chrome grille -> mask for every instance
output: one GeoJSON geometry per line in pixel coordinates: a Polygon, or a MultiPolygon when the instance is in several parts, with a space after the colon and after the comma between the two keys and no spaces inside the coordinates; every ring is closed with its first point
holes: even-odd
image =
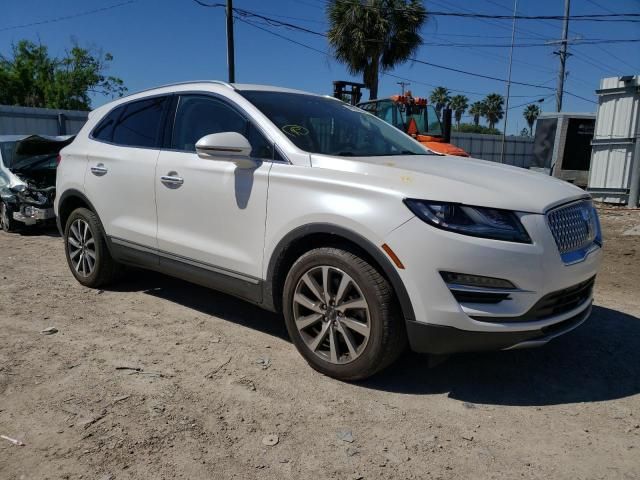
{"type": "Polygon", "coordinates": [[[559,250],[561,254],[578,250],[587,247],[593,243],[596,237],[598,228],[597,214],[590,200],[584,200],[554,209],[547,214],[548,223],[559,250]]]}

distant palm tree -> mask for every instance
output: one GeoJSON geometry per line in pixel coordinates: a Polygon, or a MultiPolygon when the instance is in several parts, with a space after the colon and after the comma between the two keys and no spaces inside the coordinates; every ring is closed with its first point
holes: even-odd
{"type": "Polygon", "coordinates": [[[532,137],[533,133],[533,127],[537,118],[541,114],[541,110],[539,106],[535,104],[528,104],[523,111],[523,116],[527,122],[529,129],[529,133],[532,137]]]}
{"type": "Polygon", "coordinates": [[[430,95],[429,100],[434,106],[436,111],[439,118],[441,118],[441,112],[442,110],[450,100],[450,91],[446,87],[440,86],[434,89],[430,95]]]}
{"type": "Polygon", "coordinates": [[[480,117],[484,116],[485,108],[485,104],[481,101],[476,101],[471,105],[469,109],[469,113],[473,116],[473,121],[474,125],[478,126],[479,124],[480,117]]]}
{"type": "Polygon", "coordinates": [[[327,13],[329,22],[328,39],[336,59],[347,66],[351,74],[363,74],[363,82],[370,91],[370,99],[377,99],[379,74],[393,68],[397,65],[410,59],[416,52],[422,42],[419,32],[427,17],[427,12],[421,0],[369,0],[365,2],[358,0],[332,0],[328,2],[327,13]]]}
{"type": "Polygon", "coordinates": [[[462,116],[467,109],[469,105],[468,104],[468,100],[469,100],[466,96],[462,95],[456,95],[451,98],[450,106],[453,111],[456,123],[457,128],[459,128],[462,116]]]}
{"type": "Polygon", "coordinates": [[[485,110],[483,114],[487,121],[490,128],[495,128],[496,123],[503,118],[504,114],[503,106],[504,104],[504,99],[501,94],[494,93],[488,95],[483,101],[485,106],[485,110]]]}

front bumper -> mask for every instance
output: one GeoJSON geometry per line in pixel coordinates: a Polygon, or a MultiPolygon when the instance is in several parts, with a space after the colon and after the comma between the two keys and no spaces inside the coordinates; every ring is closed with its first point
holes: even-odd
{"type": "Polygon", "coordinates": [[[416,351],[440,354],[464,351],[493,350],[540,345],[584,322],[589,315],[592,298],[590,291],[577,303],[558,313],[533,315],[550,296],[591,281],[596,274],[602,257],[601,248],[595,249],[581,262],[565,266],[543,214],[521,214],[521,220],[532,240],[531,244],[514,243],[466,236],[431,227],[417,218],[413,218],[390,233],[384,240],[396,254],[406,268],[398,270],[411,302],[415,318],[406,320],[410,346],[416,351]],[[507,300],[491,303],[458,302],[440,275],[441,271],[464,273],[509,280],[517,287],[507,300]]]}
{"type": "Polygon", "coordinates": [[[406,322],[408,336],[411,349],[416,352],[441,355],[464,352],[472,352],[529,348],[541,346],[559,336],[569,332],[579,326],[587,320],[591,313],[591,301],[589,301],[587,307],[577,314],[561,322],[545,327],[533,330],[506,332],[487,332],[460,330],[456,328],[413,321],[406,322]]]}
{"type": "Polygon", "coordinates": [[[28,206],[22,206],[19,211],[13,212],[13,219],[23,223],[26,225],[32,225],[46,221],[55,218],[54,208],[40,208],[28,206]]]}

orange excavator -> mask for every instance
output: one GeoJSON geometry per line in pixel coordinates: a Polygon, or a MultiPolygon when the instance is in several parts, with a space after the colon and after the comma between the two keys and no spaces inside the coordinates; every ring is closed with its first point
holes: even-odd
{"type": "Polygon", "coordinates": [[[443,108],[443,115],[444,123],[440,120],[434,107],[428,103],[425,98],[413,97],[410,91],[402,95],[395,95],[389,98],[360,102],[361,95],[360,90],[365,85],[352,82],[339,81],[334,83],[334,96],[341,99],[375,115],[390,124],[410,135],[431,150],[440,154],[469,157],[468,153],[462,149],[450,143],[451,123],[451,110],[443,108]]]}

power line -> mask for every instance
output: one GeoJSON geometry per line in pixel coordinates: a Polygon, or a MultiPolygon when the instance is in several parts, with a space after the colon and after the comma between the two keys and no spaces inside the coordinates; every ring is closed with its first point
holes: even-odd
{"type": "MultiPolygon", "coordinates": [[[[501,82],[507,82],[507,80],[500,78],[468,71],[436,64],[413,58],[409,59],[417,63],[418,63],[454,72],[501,82]]],[[[549,90],[557,90],[553,87],[550,87],[523,82],[511,81],[512,84],[537,88],[549,90]]],[[[596,104],[597,102],[575,94],[565,91],[567,94],[585,101],[596,104]]]]}
{"type": "MultiPolygon", "coordinates": [[[[499,43],[492,44],[478,43],[460,43],[446,42],[442,43],[432,42],[422,42],[422,45],[430,46],[462,47],[467,48],[471,47],[476,48],[510,48],[511,44],[499,43]]],[[[594,45],[605,44],[628,43],[635,43],[640,42],[640,38],[635,38],[631,39],[614,39],[600,40],[596,39],[592,40],[579,39],[575,40],[567,40],[566,43],[576,45],[594,45]]],[[[551,45],[548,41],[544,43],[515,43],[513,47],[521,47],[525,48],[530,47],[548,47],[551,45]]]]}
{"type": "Polygon", "coordinates": [[[30,27],[53,23],[89,15],[103,12],[123,6],[135,3],[138,0],[130,0],[96,9],[86,11],[79,13],[63,16],[53,18],[36,22],[0,28],[0,32],[30,27]]]}
{"type": "MultiPolygon", "coordinates": [[[[235,18],[254,27],[308,49],[330,56],[328,53],[274,32],[255,23],[246,17],[262,20],[271,22],[275,20],[264,15],[259,15],[247,10],[234,8],[235,18]]],[[[424,61],[412,57],[410,60],[418,63],[446,70],[486,79],[503,82],[507,82],[507,80],[500,78],[468,71],[424,61]]],[[[513,85],[518,85],[549,90],[555,90],[555,88],[523,82],[512,81],[513,85]]],[[[293,24],[286,22],[281,22],[276,20],[275,22],[278,26],[285,24],[289,28],[310,33],[309,29],[293,24]]],[[[194,0],[197,4],[208,7],[220,7],[225,5],[220,3],[214,4],[208,4],[200,0],[194,0]]],[[[565,92],[569,95],[591,103],[598,103],[594,101],[570,92],[565,92]]],[[[326,35],[318,32],[311,32],[322,36],[326,35]]]]}
{"type": "MultiPolygon", "coordinates": [[[[248,19],[240,17],[235,17],[239,20],[261,30],[285,40],[327,56],[331,57],[330,53],[318,49],[297,41],[256,24],[248,19]]],[[[473,72],[470,72],[428,62],[414,58],[411,61],[422,64],[459,73],[502,82],[506,82],[507,80],[496,77],[489,76],[473,72]]],[[[555,88],[542,85],[538,85],[522,82],[511,81],[512,84],[550,90],[555,90],[555,88]]],[[[417,83],[426,83],[384,72],[386,73],[383,74],[396,78],[417,83]]],[[[566,91],[567,94],[591,103],[598,103],[586,98],[566,91]]],[[[449,89],[455,92],[483,95],[487,94],[476,92],[467,92],[459,90],[449,89]]],[[[435,85],[427,84],[429,86],[435,87],[435,85]]]]}
{"type": "MultiPolygon", "coordinates": [[[[560,21],[564,20],[564,15],[499,15],[484,13],[473,12],[466,9],[468,13],[452,11],[429,11],[428,15],[434,17],[440,16],[445,17],[472,18],[499,20],[510,20],[514,19],[521,20],[556,20],[560,21]]],[[[640,13],[630,12],[632,13],[583,14],[577,15],[572,15],[570,19],[576,21],[596,21],[625,22],[636,23],[640,22],[640,13]]],[[[366,4],[361,4],[362,7],[374,10],[392,10],[404,12],[405,8],[382,7],[366,4]]],[[[344,0],[334,0],[338,2],[344,3],[344,0]]]]}

